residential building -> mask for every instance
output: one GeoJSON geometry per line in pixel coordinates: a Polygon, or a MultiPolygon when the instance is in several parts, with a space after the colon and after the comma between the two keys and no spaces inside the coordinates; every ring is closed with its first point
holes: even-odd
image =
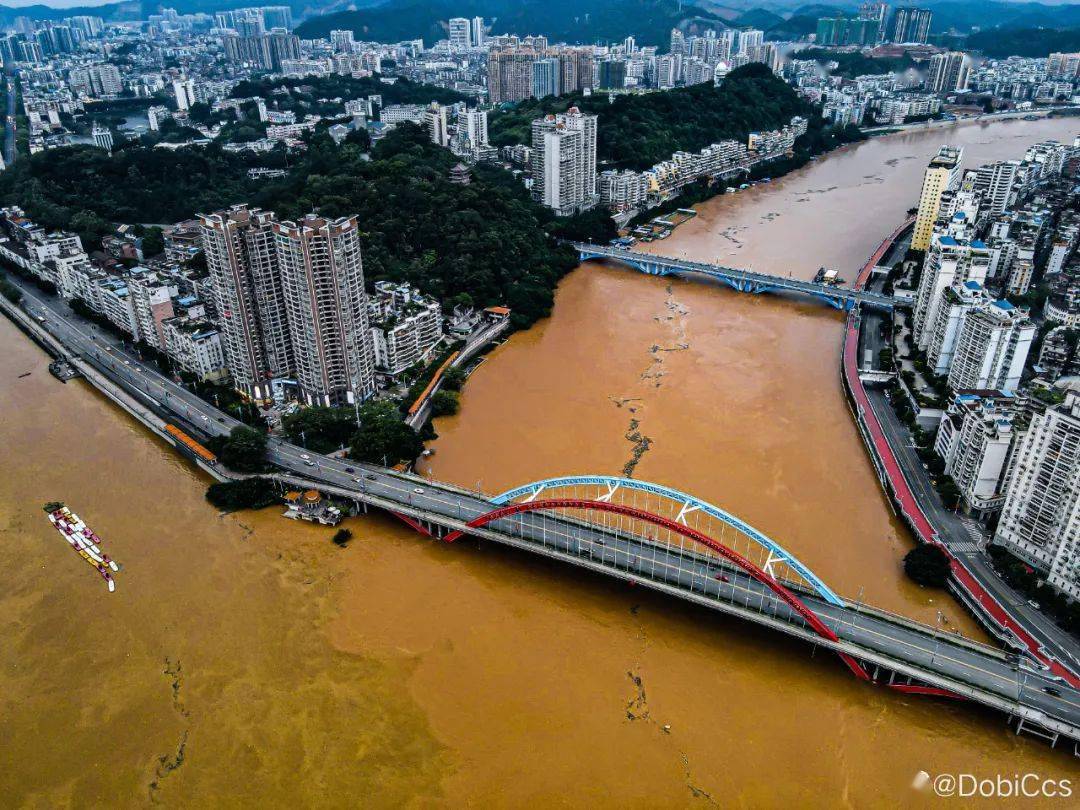
{"type": "Polygon", "coordinates": [[[892,43],[915,43],[924,44],[928,42],[930,26],[932,19],[932,13],[929,9],[911,8],[899,8],[894,12],[892,43]]]}
{"type": "Polygon", "coordinates": [[[466,50],[472,47],[472,23],[468,18],[451,18],[448,22],[448,39],[451,50],[466,50]]]}
{"type": "Polygon", "coordinates": [[[196,375],[201,381],[220,383],[229,378],[220,331],[208,320],[191,318],[183,316],[171,318],[162,322],[163,350],[183,371],[196,375]]]}
{"type": "Polygon", "coordinates": [[[374,360],[369,324],[357,220],[355,216],[330,220],[311,213],[299,221],[274,222],[273,228],[289,330],[292,337],[296,381],[301,399],[309,405],[355,405],[369,398],[375,391],[374,360]]]}
{"type": "Polygon", "coordinates": [[[538,59],[532,63],[532,73],[531,96],[538,98],[542,98],[546,96],[555,96],[560,94],[560,62],[558,58],[549,57],[538,59]]]}
{"type": "Polygon", "coordinates": [[[449,144],[449,136],[447,118],[447,108],[433,101],[424,113],[423,123],[432,142],[446,148],[449,144]]]}
{"type": "Polygon", "coordinates": [[[968,234],[954,228],[953,232],[935,232],[924,262],[916,297],[913,320],[913,334],[919,349],[928,349],[933,330],[938,326],[938,312],[943,292],[953,285],[973,281],[981,285],[985,283],[990,261],[990,253],[985,244],[978,240],[968,238],[968,234]]]}
{"type": "Polygon", "coordinates": [[[957,340],[966,315],[976,307],[988,302],[989,299],[979,282],[970,280],[965,282],[955,283],[942,291],[941,296],[927,348],[927,363],[936,375],[947,375],[952,363],[957,340]]]}
{"type": "Polygon", "coordinates": [[[1015,434],[1012,419],[1016,406],[1014,399],[1009,395],[961,392],[955,397],[941,423],[935,441],[935,452],[945,461],[945,472],[953,478],[965,502],[966,511],[983,519],[1000,509],[1004,501],[1003,484],[1007,463],[1015,434]]]}
{"type": "Polygon", "coordinates": [[[532,121],[532,160],[533,196],[540,203],[554,210],[557,215],[566,216],[591,208],[598,202],[597,190],[596,155],[597,116],[582,113],[575,107],[571,107],[565,114],[551,115],[532,121]]]}
{"type": "Polygon", "coordinates": [[[1014,391],[1018,388],[1037,328],[1026,313],[1002,300],[979,306],[968,313],[964,319],[956,343],[953,360],[948,375],[948,383],[953,392],[968,389],[1014,391]]]}
{"type": "Polygon", "coordinates": [[[1013,194],[1020,165],[1019,161],[998,161],[980,166],[977,171],[976,188],[982,192],[991,216],[999,216],[1011,205],[1014,198],[1013,194]]]}
{"type": "Polygon", "coordinates": [[[928,64],[928,74],[926,86],[930,92],[944,94],[966,89],[970,65],[970,60],[966,53],[951,51],[932,55],[928,64]]]}
{"type": "Polygon", "coordinates": [[[942,193],[956,187],[960,180],[963,151],[962,147],[943,146],[930,162],[925,172],[911,245],[914,250],[927,250],[930,245],[930,239],[938,213],[942,193]]]}
{"type": "Polygon", "coordinates": [[[441,342],[443,319],[440,305],[433,299],[422,295],[408,284],[396,285],[390,282],[376,282],[374,295],[369,300],[370,326],[376,371],[394,377],[427,358],[432,350],[441,342]]]}
{"type": "Polygon", "coordinates": [[[488,56],[488,98],[491,103],[496,104],[520,101],[532,95],[533,76],[532,65],[540,57],[540,53],[530,48],[510,48],[508,49],[493,49],[488,56]]]}
{"type": "Polygon", "coordinates": [[[1069,392],[1064,403],[1034,416],[1028,429],[1020,440],[1009,466],[1005,501],[994,541],[1047,575],[1050,584],[1074,599],[1080,599],[1080,393],[1069,392]]]}
{"type": "Polygon", "coordinates": [[[129,271],[126,279],[133,311],[137,327],[137,338],[155,349],[164,350],[165,346],[162,323],[174,315],[172,300],[178,293],[177,284],[144,267],[136,267],[129,271]]]}
{"type": "Polygon", "coordinates": [[[210,215],[199,215],[204,251],[210,276],[219,327],[224,338],[224,355],[236,388],[255,400],[268,400],[272,394],[271,380],[290,377],[294,366],[292,344],[285,312],[282,283],[273,231],[274,213],[239,205],[210,215]]]}

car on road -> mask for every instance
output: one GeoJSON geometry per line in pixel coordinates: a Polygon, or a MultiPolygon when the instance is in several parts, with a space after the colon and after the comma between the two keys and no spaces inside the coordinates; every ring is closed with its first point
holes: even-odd
{"type": "Polygon", "coordinates": [[[716,574],[714,578],[725,583],[729,583],[731,581],[725,575],[721,574],[716,574]]]}
{"type": "Polygon", "coordinates": [[[301,453],[300,458],[305,461],[310,460],[310,456],[306,454],[302,454],[301,453]]]}
{"type": "Polygon", "coordinates": [[[424,492],[425,491],[421,488],[417,487],[413,489],[413,492],[419,494],[423,494],[424,492]]]}
{"type": "Polygon", "coordinates": [[[372,474],[365,474],[364,477],[365,478],[369,480],[377,480],[376,476],[372,474]]]}
{"type": "Polygon", "coordinates": [[[1061,697],[1061,691],[1055,687],[1049,686],[1045,686],[1040,690],[1047,694],[1056,697],[1061,697]]]}
{"type": "Polygon", "coordinates": [[[354,482],[362,484],[364,480],[359,477],[356,477],[352,479],[354,482]]]}
{"type": "Polygon", "coordinates": [[[1027,603],[1028,605],[1037,610],[1041,609],[1041,607],[1039,603],[1033,600],[1028,600],[1027,603]]]}
{"type": "Polygon", "coordinates": [[[344,472],[350,473],[350,474],[355,472],[354,468],[350,467],[346,467],[344,472]]]}
{"type": "Polygon", "coordinates": [[[308,460],[304,460],[304,464],[309,467],[314,467],[316,466],[315,462],[308,460]]]}

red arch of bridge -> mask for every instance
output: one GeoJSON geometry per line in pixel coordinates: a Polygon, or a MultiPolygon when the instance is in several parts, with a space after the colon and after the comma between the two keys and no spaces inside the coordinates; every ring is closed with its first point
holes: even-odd
{"type": "MultiPolygon", "coordinates": [[[[634,518],[672,531],[711,549],[746,572],[752,577],[765,585],[798,614],[803,617],[814,631],[821,637],[832,642],[839,642],[838,636],[804,602],[772,576],[749,560],[710,537],[694,529],[670,519],[629,506],[600,501],[579,499],[547,499],[508,504],[478,517],[466,524],[471,528],[478,528],[499,519],[521,513],[548,510],[577,508],[612,513],[634,518]]],[[[862,680],[870,680],[869,676],[860,663],[844,652],[838,652],[840,657],[853,673],[862,680]]],[[[463,535],[465,531],[452,531],[444,537],[445,542],[452,542],[463,535]]]]}

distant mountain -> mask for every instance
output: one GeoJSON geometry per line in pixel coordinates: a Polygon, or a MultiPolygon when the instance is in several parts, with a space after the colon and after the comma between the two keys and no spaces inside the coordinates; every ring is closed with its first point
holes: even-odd
{"type": "Polygon", "coordinates": [[[939,2],[929,2],[924,5],[933,11],[933,31],[946,31],[953,29],[963,33],[973,29],[1002,28],[1012,29],[1045,27],[1062,28],[1080,27],[1080,5],[1047,5],[1038,3],[971,0],[943,0],[939,2]]]}
{"type": "Polygon", "coordinates": [[[784,18],[778,14],[763,8],[757,8],[746,12],[734,20],[731,24],[736,27],[742,28],[746,27],[764,30],[768,30],[778,25],[786,22],[784,18]]]}
{"type": "Polygon", "coordinates": [[[1080,52],[1080,28],[1066,29],[1062,30],[1056,29],[1042,28],[1040,29],[993,29],[975,33],[968,37],[966,47],[971,50],[976,50],[990,57],[1024,56],[1029,57],[1045,56],[1052,52],[1080,52]]]}
{"type": "Polygon", "coordinates": [[[678,0],[390,0],[375,8],[343,12],[312,18],[295,29],[303,38],[326,37],[332,29],[352,29],[360,39],[390,42],[422,37],[427,45],[446,36],[445,22],[451,17],[484,16],[491,25],[491,34],[544,34],[553,42],[561,41],[576,42],[619,41],[632,34],[641,45],[666,45],[673,27],[687,27],[693,30],[723,22],[716,14],[678,0]]]}
{"type": "MultiPolygon", "coordinates": [[[[120,0],[122,1],[92,6],[72,6],[57,8],[41,4],[16,7],[0,5],[0,25],[10,25],[16,17],[22,16],[38,20],[53,20],[80,15],[98,16],[110,22],[142,21],[168,7],[182,14],[213,12],[258,5],[252,0],[120,0]]],[[[295,20],[306,16],[322,14],[345,7],[355,8],[375,5],[386,0],[273,0],[273,4],[291,6],[295,20]]]]}

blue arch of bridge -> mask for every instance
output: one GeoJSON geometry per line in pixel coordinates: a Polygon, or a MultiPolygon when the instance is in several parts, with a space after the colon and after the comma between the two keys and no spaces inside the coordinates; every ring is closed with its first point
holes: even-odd
{"type": "Polygon", "coordinates": [[[825,600],[835,605],[844,606],[844,601],[804,564],[769,537],[730,513],[690,495],[666,486],[634,479],[606,476],[585,476],[556,477],[534,482],[504,492],[493,498],[492,502],[498,506],[525,495],[534,495],[545,489],[585,485],[605,486],[613,491],[620,488],[651,493],[688,506],[717,519],[743,533],[772,554],[776,561],[783,562],[796,572],[825,600]]]}

